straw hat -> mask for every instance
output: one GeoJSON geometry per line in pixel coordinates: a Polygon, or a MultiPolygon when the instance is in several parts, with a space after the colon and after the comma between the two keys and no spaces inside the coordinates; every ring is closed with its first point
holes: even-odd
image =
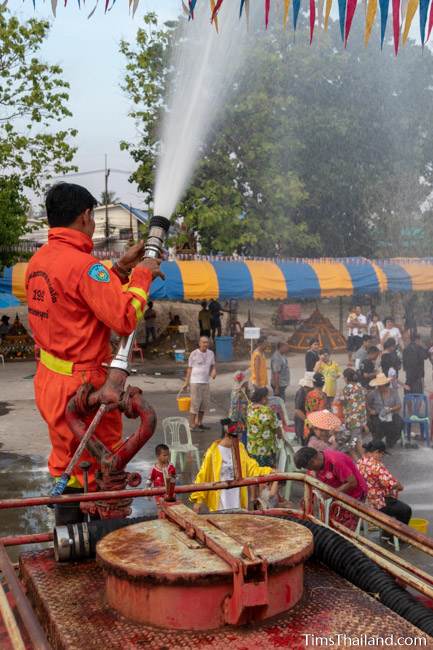
{"type": "Polygon", "coordinates": [[[375,379],[371,380],[368,384],[372,387],[384,386],[390,383],[390,378],[389,378],[383,373],[378,373],[375,379]]]}
{"type": "Polygon", "coordinates": [[[308,414],[307,419],[309,424],[319,429],[326,430],[331,430],[340,429],[342,423],[338,417],[328,410],[322,410],[320,411],[316,411],[308,414]]]}
{"type": "Polygon", "coordinates": [[[313,388],[313,378],[314,372],[305,372],[304,377],[300,379],[299,384],[300,386],[305,387],[313,388]]]}

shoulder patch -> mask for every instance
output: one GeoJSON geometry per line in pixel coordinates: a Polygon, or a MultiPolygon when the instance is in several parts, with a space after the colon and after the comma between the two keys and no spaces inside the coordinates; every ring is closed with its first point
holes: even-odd
{"type": "Polygon", "coordinates": [[[94,281],[106,283],[110,282],[110,276],[107,269],[102,263],[97,263],[92,265],[88,271],[88,274],[94,281]]]}

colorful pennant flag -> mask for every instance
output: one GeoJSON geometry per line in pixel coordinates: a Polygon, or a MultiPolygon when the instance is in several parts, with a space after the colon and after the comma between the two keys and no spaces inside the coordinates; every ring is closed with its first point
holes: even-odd
{"type": "Polygon", "coordinates": [[[212,23],[215,19],[222,5],[223,1],[224,0],[217,0],[217,1],[214,8],[212,14],[211,21],[212,23]]]}
{"type": "Polygon", "coordinates": [[[315,0],[310,0],[310,45],[311,45],[313,37],[315,24],[316,12],[315,4],[315,0]]]}
{"type": "Polygon", "coordinates": [[[366,23],[365,27],[364,40],[365,46],[367,46],[371,35],[372,27],[374,23],[376,17],[377,11],[378,0],[368,0],[366,18],[366,23]]]}
{"type": "Polygon", "coordinates": [[[402,39],[403,45],[406,43],[410,29],[411,24],[414,16],[418,7],[419,0],[408,0],[408,4],[404,29],[402,39]]]}
{"type": "Polygon", "coordinates": [[[346,9],[346,0],[338,0],[339,18],[339,19],[341,38],[343,42],[344,40],[345,25],[346,9]]]}
{"type": "Polygon", "coordinates": [[[347,8],[345,28],[345,34],[344,45],[346,48],[347,44],[348,38],[350,31],[357,4],[357,0],[347,0],[347,8]]]}
{"type": "Polygon", "coordinates": [[[271,0],[265,0],[265,26],[266,30],[268,28],[269,20],[270,6],[271,0]]]}
{"type": "Polygon", "coordinates": [[[293,23],[294,31],[296,31],[301,1],[302,0],[293,0],[293,23]]]}
{"type": "Polygon", "coordinates": [[[57,2],[57,0],[51,0],[51,4],[53,15],[56,16],[57,2]]]}
{"type": "Polygon", "coordinates": [[[424,47],[425,41],[425,32],[427,17],[429,2],[429,0],[420,0],[419,4],[420,26],[420,34],[422,46],[424,47]]]}
{"type": "Polygon", "coordinates": [[[284,10],[283,23],[284,29],[287,29],[288,19],[289,12],[290,0],[284,0],[284,10]]]}
{"type": "Polygon", "coordinates": [[[324,25],[325,31],[329,30],[328,29],[329,17],[331,12],[332,6],[332,0],[326,0],[325,12],[324,25]]]}
{"type": "Polygon", "coordinates": [[[386,31],[387,22],[388,16],[389,4],[389,0],[379,0],[380,11],[381,17],[381,49],[383,49],[383,44],[386,31]]]}
{"type": "Polygon", "coordinates": [[[427,40],[428,42],[433,26],[433,1],[430,8],[429,20],[428,27],[427,40]]]}
{"type": "Polygon", "coordinates": [[[397,57],[399,45],[400,29],[400,0],[392,0],[393,14],[393,25],[394,47],[395,54],[397,57]]]}

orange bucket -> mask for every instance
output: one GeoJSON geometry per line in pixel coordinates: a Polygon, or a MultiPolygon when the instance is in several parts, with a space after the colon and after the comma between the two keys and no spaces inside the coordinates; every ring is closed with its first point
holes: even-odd
{"type": "Polygon", "coordinates": [[[178,409],[181,412],[188,412],[190,408],[191,404],[191,397],[179,397],[178,395],[177,399],[178,409]]]}

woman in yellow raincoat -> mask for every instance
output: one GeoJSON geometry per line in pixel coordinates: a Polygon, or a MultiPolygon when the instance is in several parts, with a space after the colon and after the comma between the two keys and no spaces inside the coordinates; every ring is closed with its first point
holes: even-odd
{"type": "MultiPolygon", "coordinates": [[[[202,483],[234,480],[232,449],[233,439],[236,435],[236,426],[227,419],[221,421],[223,432],[223,437],[213,442],[206,451],[201,467],[195,479],[195,484],[202,483]]],[[[197,513],[204,502],[210,512],[218,510],[238,508],[248,508],[248,487],[236,487],[231,489],[194,492],[189,496],[194,503],[194,509],[197,513]]],[[[267,475],[276,471],[270,467],[260,467],[257,462],[249,456],[243,444],[239,443],[240,458],[243,478],[267,475]]],[[[278,501],[278,483],[274,482],[270,490],[269,506],[275,506],[278,501]]]]}

